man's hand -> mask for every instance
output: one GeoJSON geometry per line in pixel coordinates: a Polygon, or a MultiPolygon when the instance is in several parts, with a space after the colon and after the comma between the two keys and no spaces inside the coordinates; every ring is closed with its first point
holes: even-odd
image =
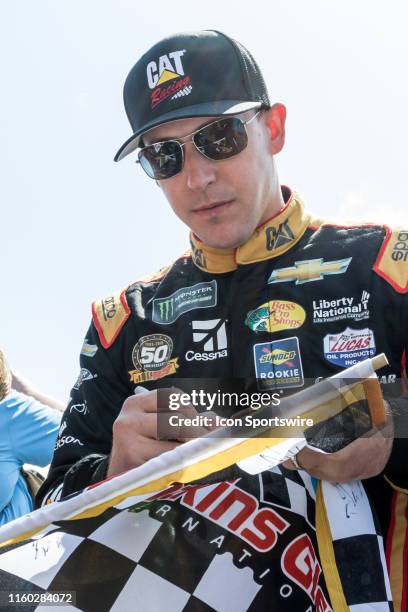
{"type": "MultiPolygon", "coordinates": [[[[157,440],[158,417],[160,420],[160,429],[165,429],[165,423],[166,415],[176,415],[192,418],[198,414],[192,405],[182,406],[176,411],[167,413],[160,412],[159,418],[157,411],[157,390],[132,396],[126,399],[118,416],[113,425],[113,438],[111,454],[106,477],[113,477],[125,471],[143,464],[150,459],[173,449],[190,438],[193,432],[195,437],[205,434],[211,429],[184,427],[168,427],[168,440],[157,440]]],[[[207,412],[206,415],[212,416],[207,412]]]]}
{"type": "MultiPolygon", "coordinates": [[[[299,465],[311,475],[319,479],[334,482],[343,483],[370,478],[380,473],[384,468],[390,455],[393,443],[392,426],[390,423],[380,431],[375,430],[370,437],[359,438],[337,452],[326,454],[314,451],[307,447],[301,450],[296,457],[299,465]]],[[[283,463],[284,467],[292,470],[296,469],[292,461],[289,460],[283,463]]]]}

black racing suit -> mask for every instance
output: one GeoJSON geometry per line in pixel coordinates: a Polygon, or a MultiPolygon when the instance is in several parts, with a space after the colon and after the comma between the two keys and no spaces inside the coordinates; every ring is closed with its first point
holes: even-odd
{"type": "MultiPolygon", "coordinates": [[[[192,236],[191,250],[158,274],[132,284],[124,291],[93,304],[93,320],[87,333],[80,357],[81,370],[64,416],[49,475],[39,493],[37,504],[62,498],[104,478],[112,441],[112,425],[126,399],[139,384],[150,390],[164,382],[171,386],[173,378],[258,378],[261,386],[282,388],[290,394],[308,382],[332,375],[357,362],[383,352],[390,363],[378,373],[387,395],[398,395],[408,337],[408,231],[391,232],[386,226],[371,224],[335,225],[312,219],[304,210],[299,198],[284,187],[286,206],[277,216],[256,230],[248,242],[235,250],[219,250],[207,247],[192,236]],[[286,361],[273,358],[279,353],[287,355],[286,361]]],[[[408,470],[403,459],[405,440],[397,439],[385,475],[394,486],[406,489],[408,485],[408,470]]],[[[381,476],[367,482],[373,496],[381,496],[379,504],[384,525],[390,520],[389,511],[393,487],[381,476]]],[[[258,496],[259,477],[242,476],[246,489],[258,496]]],[[[272,482],[262,483],[274,495],[272,482]]],[[[286,476],[297,480],[299,474],[286,472],[286,476]]]]}

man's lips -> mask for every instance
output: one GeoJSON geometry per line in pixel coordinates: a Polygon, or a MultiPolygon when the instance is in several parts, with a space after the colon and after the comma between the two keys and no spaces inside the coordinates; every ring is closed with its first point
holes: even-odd
{"type": "Polygon", "coordinates": [[[229,208],[233,203],[235,201],[231,199],[227,201],[219,201],[215,202],[193,209],[193,213],[201,217],[209,217],[214,216],[223,212],[229,208]]]}

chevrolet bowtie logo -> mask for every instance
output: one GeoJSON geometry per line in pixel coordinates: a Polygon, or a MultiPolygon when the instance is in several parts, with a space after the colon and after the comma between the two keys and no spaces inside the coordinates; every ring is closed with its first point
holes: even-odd
{"type": "Polygon", "coordinates": [[[278,269],[273,271],[268,280],[269,284],[284,282],[291,282],[295,281],[295,284],[301,284],[314,281],[321,280],[327,275],[335,275],[345,273],[352,259],[351,257],[346,259],[324,262],[323,258],[295,262],[294,266],[278,269]]]}

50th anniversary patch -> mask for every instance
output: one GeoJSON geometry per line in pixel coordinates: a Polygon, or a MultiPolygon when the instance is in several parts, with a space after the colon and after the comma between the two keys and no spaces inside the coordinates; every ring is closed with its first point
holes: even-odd
{"type": "Polygon", "coordinates": [[[215,280],[208,282],[204,282],[198,283],[190,287],[183,287],[166,297],[153,300],[153,309],[152,318],[153,322],[163,325],[170,324],[174,322],[183,314],[196,309],[216,306],[217,302],[217,282],[215,280]]]}
{"type": "Polygon", "coordinates": [[[175,373],[178,366],[178,358],[170,359],[173,349],[173,341],[169,336],[162,334],[153,334],[141,337],[134,347],[132,353],[132,361],[135,368],[129,372],[131,382],[138,384],[147,381],[156,380],[175,373]]]}

